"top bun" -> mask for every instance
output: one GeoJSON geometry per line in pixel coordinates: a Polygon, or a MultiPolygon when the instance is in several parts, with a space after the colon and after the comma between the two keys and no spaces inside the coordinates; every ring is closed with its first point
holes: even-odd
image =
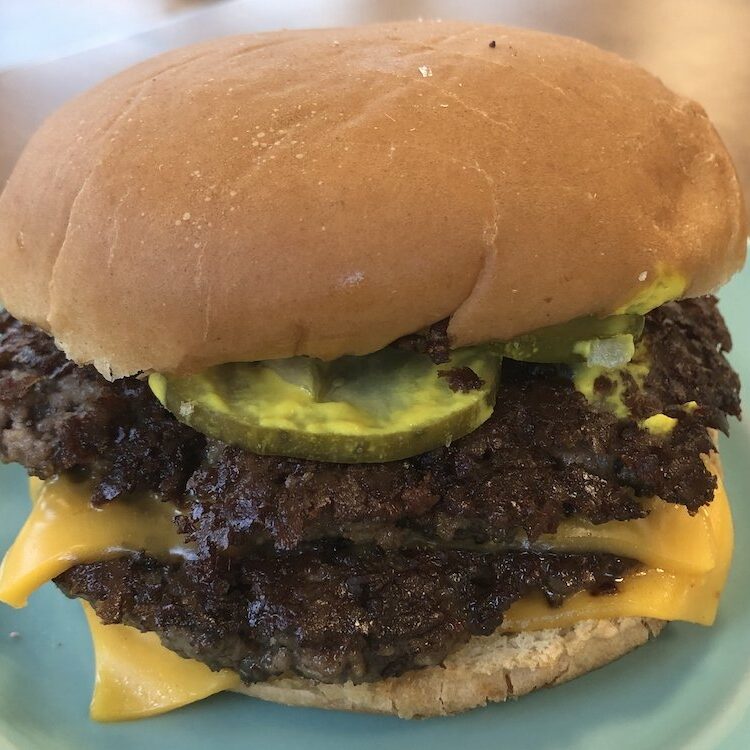
{"type": "Polygon", "coordinates": [[[0,296],[14,315],[48,330],[69,357],[114,377],[145,371],[194,371],[213,364],[305,354],[326,359],[375,351],[398,337],[447,317],[454,346],[510,337],[583,315],[610,314],[666,275],[681,282],[669,295],[701,295],[723,283],[744,261],[746,229],[740,188],[730,158],[702,108],[666,89],[660,81],[630,62],[574,39],[496,26],[414,22],[335,30],[292,31],[225,38],[163,54],[105,81],[55,112],[29,141],[0,199],[0,296]]]}

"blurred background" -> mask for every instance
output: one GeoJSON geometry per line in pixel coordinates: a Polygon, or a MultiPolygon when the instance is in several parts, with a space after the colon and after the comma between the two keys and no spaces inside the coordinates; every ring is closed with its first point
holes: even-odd
{"type": "Polygon", "coordinates": [[[11,0],[0,0],[0,157],[0,181],[4,181],[22,145],[44,116],[61,102],[112,73],[139,60],[172,47],[223,34],[297,27],[343,25],[410,18],[457,18],[530,27],[576,36],[637,60],[679,92],[695,98],[705,106],[733,153],[746,188],[750,191],[750,0],[271,0],[11,0]]]}
{"type": "Polygon", "coordinates": [[[31,62],[59,57],[118,40],[180,17],[187,12],[221,2],[208,0],[0,0],[0,70],[31,62]]]}

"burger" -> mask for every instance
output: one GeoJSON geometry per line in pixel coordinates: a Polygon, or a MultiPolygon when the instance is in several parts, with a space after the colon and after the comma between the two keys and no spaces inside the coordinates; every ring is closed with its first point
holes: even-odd
{"type": "Polygon", "coordinates": [[[731,558],[732,528],[715,438],[740,411],[738,379],[725,358],[731,341],[712,292],[744,263],[746,216],[733,163],[702,109],[633,64],[576,40],[496,26],[425,22],[229,37],[166,53],[111,78],[56,111],[30,140],[0,198],[0,437],[1,458],[23,464],[31,476],[31,511],[0,572],[0,599],[18,607],[46,580],[84,605],[94,638],[98,675],[91,715],[104,720],[156,714],[226,689],[288,704],[422,716],[457,712],[563,682],[613,660],[657,635],[670,620],[712,624],[731,558]]]}

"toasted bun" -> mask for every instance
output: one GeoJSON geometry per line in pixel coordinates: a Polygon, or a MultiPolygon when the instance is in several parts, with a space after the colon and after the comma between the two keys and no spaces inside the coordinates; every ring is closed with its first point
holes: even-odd
{"type": "Polygon", "coordinates": [[[665,621],[642,618],[621,619],[583,621],[570,628],[473,638],[463,647],[445,660],[444,664],[372,683],[333,685],[317,683],[300,678],[283,678],[241,687],[240,692],[262,699],[290,705],[391,714],[407,719],[455,713],[520,696],[542,687],[556,685],[582,675],[614,660],[659,634],[665,621]]]}
{"type": "Polygon", "coordinates": [[[703,294],[723,283],[744,261],[746,231],[740,188],[730,158],[700,105],[675,95],[639,67],[580,41],[506,27],[417,22],[346,29],[284,32],[225,38],[161,55],[109,79],[54,113],[28,143],[0,200],[0,295],[13,315],[49,330],[70,358],[115,376],[150,370],[187,371],[222,362],[306,354],[327,359],[377,350],[396,338],[449,316],[454,346],[503,338],[586,314],[611,314],[665,274],[676,280],[668,296],[703,294]]]}

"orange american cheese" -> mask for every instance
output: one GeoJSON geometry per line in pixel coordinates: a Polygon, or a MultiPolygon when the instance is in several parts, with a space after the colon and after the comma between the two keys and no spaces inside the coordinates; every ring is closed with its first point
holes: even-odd
{"type": "MultiPolygon", "coordinates": [[[[683,508],[654,499],[651,513],[644,519],[595,525],[567,521],[556,534],[542,538],[542,545],[554,550],[608,552],[641,560],[645,568],[623,581],[617,594],[594,596],[582,592],[571,597],[559,608],[550,608],[542,598],[530,597],[514,604],[506,614],[502,627],[503,631],[536,630],[568,626],[580,620],[638,616],[712,624],[731,561],[733,534],[731,516],[721,477],[713,502],[691,517],[683,508]]],[[[186,553],[171,521],[174,512],[169,506],[147,497],[94,509],[90,505],[87,487],[61,478],[45,483],[31,479],[32,509],[27,521],[0,567],[0,600],[19,608],[35,589],[76,563],[98,561],[131,550],[146,550],[155,555],[186,553]]],[[[161,713],[238,685],[238,677],[230,671],[215,673],[200,663],[182,658],[161,645],[157,636],[120,625],[102,625],[87,605],[85,606],[96,653],[97,671],[91,717],[103,721],[136,718],[161,713]]]]}

